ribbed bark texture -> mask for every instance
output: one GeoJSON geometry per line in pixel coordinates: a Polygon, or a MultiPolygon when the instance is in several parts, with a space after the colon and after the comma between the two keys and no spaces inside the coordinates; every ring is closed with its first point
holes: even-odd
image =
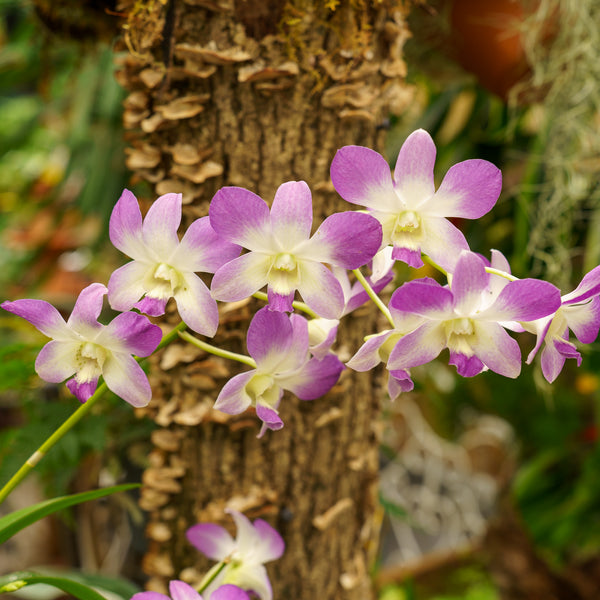
{"type": "MultiPolygon", "coordinates": [[[[270,202],[278,186],[288,180],[306,180],[314,193],[315,225],[334,211],[353,209],[335,194],[329,176],[329,166],[337,148],[354,143],[381,150],[386,120],[391,113],[401,114],[412,101],[412,89],[404,83],[402,47],[408,36],[403,2],[347,0],[340,2],[265,0],[140,0],[123,2],[119,9],[128,16],[123,37],[126,53],[119,58],[118,80],[129,90],[124,118],[129,140],[128,167],[155,186],[155,193],[183,192],[185,222],[206,214],[214,191],[225,185],[244,186],[270,202]]],[[[161,427],[153,436],[154,447],[145,476],[140,506],[148,511],[149,551],[143,564],[151,589],[164,592],[169,579],[180,578],[196,584],[209,565],[185,540],[185,529],[199,521],[210,521],[232,526],[224,508],[242,509],[251,519],[261,516],[278,529],[288,545],[284,557],[268,566],[276,599],[368,599],[371,595],[369,571],[377,542],[376,499],[379,400],[381,392],[373,375],[346,371],[329,396],[307,403],[285,396],[280,409],[285,428],[256,439],[260,423],[251,412],[232,418],[211,409],[218,390],[240,368],[191,348],[178,345],[168,348],[156,362],[152,375],[154,398],[147,411],[161,427]]],[[[254,301],[222,306],[221,327],[214,342],[244,353],[245,330],[257,305],[254,301]]],[[[337,348],[343,360],[358,348],[365,334],[375,331],[377,316],[370,308],[358,311],[342,323],[337,348]]]]}

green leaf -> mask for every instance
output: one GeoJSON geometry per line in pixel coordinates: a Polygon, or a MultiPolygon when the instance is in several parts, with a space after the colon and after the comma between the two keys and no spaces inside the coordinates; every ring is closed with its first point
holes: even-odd
{"type": "Polygon", "coordinates": [[[62,577],[51,576],[28,571],[20,571],[0,577],[0,593],[12,592],[26,586],[41,583],[55,587],[82,600],[106,600],[106,597],[84,584],[62,577]]]}
{"type": "Polygon", "coordinates": [[[47,500],[13,512],[0,518],[0,543],[3,543],[19,531],[36,521],[48,515],[61,510],[67,507],[106,496],[115,493],[128,490],[139,487],[141,484],[124,484],[47,500]]]}

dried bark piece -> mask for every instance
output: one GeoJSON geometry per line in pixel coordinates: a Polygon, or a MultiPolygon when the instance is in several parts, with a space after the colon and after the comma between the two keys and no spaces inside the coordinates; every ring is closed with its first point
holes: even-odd
{"type": "Polygon", "coordinates": [[[153,68],[147,68],[140,71],[139,76],[141,80],[147,87],[151,89],[156,87],[163,80],[164,76],[164,72],[153,68]]]}
{"type": "Polygon", "coordinates": [[[363,108],[371,104],[376,98],[378,94],[376,90],[362,83],[354,83],[352,84],[343,84],[332,86],[324,92],[321,99],[321,103],[324,107],[331,108],[340,108],[347,104],[356,108],[363,108]]]}
{"type": "Polygon", "coordinates": [[[158,491],[147,487],[143,487],[140,496],[139,505],[143,510],[152,511],[168,504],[170,498],[169,494],[158,491]]]}
{"type": "Polygon", "coordinates": [[[181,363],[191,363],[206,352],[189,344],[180,344],[172,343],[165,348],[160,359],[160,368],[164,371],[170,370],[172,368],[181,363]]]}
{"type": "Polygon", "coordinates": [[[220,176],[223,172],[223,166],[213,161],[207,161],[198,166],[194,165],[174,165],[171,169],[171,174],[184,178],[196,184],[201,184],[209,178],[220,176]]]}
{"type": "Polygon", "coordinates": [[[141,123],[141,128],[144,132],[148,133],[152,133],[158,129],[166,120],[162,115],[158,113],[154,113],[153,115],[145,119],[141,123]]]}
{"type": "Polygon", "coordinates": [[[147,537],[151,539],[159,542],[163,542],[167,541],[172,538],[172,533],[171,528],[164,523],[158,522],[152,522],[147,525],[145,532],[147,537]]]}
{"type": "Polygon", "coordinates": [[[343,119],[360,120],[371,122],[371,123],[375,121],[375,118],[373,114],[367,110],[361,109],[344,109],[339,113],[339,117],[343,119]]]}
{"type": "Polygon", "coordinates": [[[354,502],[351,498],[347,497],[339,500],[338,502],[323,513],[313,518],[312,523],[314,527],[322,531],[330,527],[337,517],[341,514],[352,508],[354,506],[354,502]]]}
{"type": "Polygon", "coordinates": [[[277,66],[268,66],[264,63],[256,63],[252,65],[245,66],[240,68],[238,74],[238,82],[248,82],[270,80],[285,77],[292,77],[299,74],[299,68],[296,62],[291,61],[287,61],[277,66]]]}
{"type": "Polygon", "coordinates": [[[193,6],[198,6],[217,12],[225,12],[232,11],[234,7],[233,4],[233,0],[184,0],[184,3],[193,6]]]}
{"type": "Polygon", "coordinates": [[[180,449],[181,443],[181,435],[173,431],[165,429],[160,429],[152,432],[151,435],[151,441],[156,447],[169,452],[176,452],[180,449]]]}
{"type": "Polygon", "coordinates": [[[145,144],[138,148],[126,148],[125,152],[127,155],[125,163],[129,169],[134,170],[142,168],[152,168],[157,166],[161,160],[161,152],[158,148],[145,144]]]}
{"type": "Polygon", "coordinates": [[[245,50],[239,47],[233,47],[225,49],[218,49],[215,42],[211,41],[207,46],[202,46],[185,43],[177,44],[174,49],[175,56],[182,58],[189,58],[202,61],[210,64],[219,66],[237,63],[238,62],[245,62],[252,59],[252,55],[245,50]]]}
{"type": "Polygon", "coordinates": [[[192,95],[176,98],[167,104],[156,107],[156,112],[162,115],[162,117],[168,120],[180,120],[190,118],[204,111],[203,104],[210,99],[210,94],[200,94],[198,95],[192,95]]]}

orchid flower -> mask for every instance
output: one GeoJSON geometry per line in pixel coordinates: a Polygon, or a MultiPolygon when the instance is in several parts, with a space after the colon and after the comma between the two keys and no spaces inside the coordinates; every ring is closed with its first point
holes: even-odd
{"type": "Polygon", "coordinates": [[[391,308],[424,318],[424,322],[413,331],[401,337],[390,352],[388,366],[390,370],[405,369],[432,361],[446,347],[450,352],[450,363],[456,366],[459,374],[466,377],[474,376],[487,368],[504,376],[515,378],[519,375],[521,367],[521,356],[518,344],[503,328],[502,322],[535,320],[554,313],[560,305],[560,293],[556,287],[544,281],[525,279],[508,282],[496,296],[490,293],[490,275],[485,270],[485,262],[474,253],[463,251],[457,261],[450,288],[444,287],[432,280],[417,280],[406,283],[395,291],[390,301],[391,308]]]}
{"type": "Polygon", "coordinates": [[[240,247],[223,240],[214,232],[207,217],[195,220],[189,227],[180,242],[177,231],[181,221],[182,205],[182,194],[167,194],[160,197],[153,203],[143,221],[137,200],[129,190],[124,190],[111,215],[109,227],[110,240],[115,247],[134,259],[114,272],[108,282],[108,300],[115,310],[126,311],[134,307],[151,316],[159,316],[164,314],[167,301],[173,296],[182,319],[193,331],[210,337],[216,333],[219,319],[217,305],[205,284],[195,273],[199,272],[214,273],[219,267],[239,255],[240,247]]]}
{"type": "Polygon", "coordinates": [[[367,207],[370,213],[383,225],[383,245],[393,244],[393,258],[417,268],[423,265],[420,253],[425,253],[435,262],[451,272],[460,250],[469,249],[465,237],[446,217],[457,217],[475,219],[487,213],[494,205],[501,191],[501,171],[488,161],[476,159],[463,161],[450,168],[436,192],[434,181],[435,145],[430,135],[421,129],[412,133],[401,147],[395,167],[393,182],[387,161],[378,153],[368,148],[359,146],[346,146],[337,151],[331,166],[331,179],[338,193],[349,202],[367,207]]]}
{"type": "Polygon", "coordinates": [[[217,300],[228,301],[242,300],[256,292],[266,285],[270,308],[277,311],[291,311],[296,289],[306,304],[321,317],[338,319],[344,307],[343,291],[337,279],[324,263],[349,269],[358,268],[372,259],[381,245],[381,226],[373,217],[356,212],[337,213],[328,217],[311,238],[312,216],[312,198],[307,184],[302,181],[285,183],[278,188],[270,212],[267,203],[254,193],[240,187],[223,187],[215,194],[209,209],[211,225],[223,238],[247,248],[249,252],[223,266],[216,272],[211,285],[212,294],[217,300]]]}
{"type": "Polygon", "coordinates": [[[66,323],[55,307],[42,300],[26,299],[2,303],[2,308],[27,320],[46,336],[52,338],[41,350],[35,362],[36,373],[47,382],[57,383],[72,377],[66,384],[69,390],[83,403],[90,398],[96,389],[101,374],[109,389],[132,405],[138,407],[147,405],[151,398],[151,390],[146,375],[131,354],[143,357],[150,356],[163,337],[160,328],[150,323],[145,316],[132,312],[120,313],[106,327],[97,321],[102,308],[103,298],[107,291],[105,285],[94,283],[84,289],[80,294],[66,323]]]}
{"type": "Polygon", "coordinates": [[[567,358],[575,358],[579,367],[581,363],[581,356],[574,344],[569,341],[569,329],[573,331],[577,339],[582,343],[591,343],[596,340],[600,327],[600,265],[586,274],[575,290],[561,297],[560,307],[552,314],[533,322],[527,323],[521,323],[526,330],[537,334],[537,343],[526,360],[529,365],[543,344],[541,359],[542,373],[548,382],[552,383],[561,371],[567,358]]]}
{"type": "Polygon", "coordinates": [[[227,562],[224,567],[204,591],[205,595],[211,600],[216,600],[215,590],[224,584],[232,584],[255,594],[262,600],[272,600],[272,588],[264,564],[281,557],[285,549],[285,545],[279,533],[263,520],[257,519],[252,523],[243,514],[233,510],[227,510],[234,520],[237,528],[236,540],[222,527],[212,523],[200,523],[187,530],[186,536],[190,543],[210,559],[227,562]]]}
{"type": "Polygon", "coordinates": [[[296,314],[289,316],[285,313],[273,311],[266,307],[256,313],[248,328],[247,341],[248,352],[256,364],[256,369],[236,375],[226,383],[217,398],[214,408],[229,414],[238,414],[246,410],[251,405],[255,407],[257,415],[263,423],[259,437],[268,429],[277,430],[284,426],[278,414],[278,409],[284,390],[289,390],[302,400],[312,400],[320,397],[330,390],[337,381],[344,366],[334,354],[328,354],[320,360],[310,356],[308,326],[306,319],[296,314]]]}
{"type": "Polygon", "coordinates": [[[169,584],[169,590],[170,596],[157,592],[149,591],[137,593],[132,596],[131,600],[203,600],[204,597],[207,600],[250,600],[249,595],[239,587],[229,584],[224,585],[214,590],[210,596],[205,593],[203,597],[193,588],[188,584],[179,580],[172,580],[169,584]]]}

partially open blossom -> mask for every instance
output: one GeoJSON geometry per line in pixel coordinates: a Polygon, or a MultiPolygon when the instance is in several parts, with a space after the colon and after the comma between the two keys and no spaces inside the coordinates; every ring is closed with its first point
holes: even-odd
{"type": "Polygon", "coordinates": [[[405,262],[414,267],[422,266],[421,252],[447,270],[452,271],[460,250],[469,249],[465,237],[447,218],[456,217],[472,219],[481,217],[493,207],[501,191],[501,171],[486,160],[475,159],[463,161],[450,168],[436,192],[434,181],[435,145],[430,135],[421,129],[412,133],[403,144],[396,163],[393,180],[386,160],[378,153],[368,148],[359,146],[346,146],[337,151],[331,166],[331,179],[338,193],[349,202],[367,207],[370,213],[383,225],[383,245],[393,244],[394,249],[393,258],[405,262]]]}
{"type": "Polygon", "coordinates": [[[542,345],[541,362],[542,372],[547,381],[553,382],[561,371],[567,358],[574,358],[579,366],[582,360],[579,352],[575,346],[569,339],[569,330],[573,331],[577,339],[582,343],[591,343],[596,340],[600,327],[600,265],[586,274],[575,290],[561,297],[561,305],[554,313],[538,320],[528,323],[521,323],[526,330],[537,334],[537,342],[526,361],[530,364],[542,345]]]}
{"type": "Polygon", "coordinates": [[[267,203],[254,193],[239,187],[223,187],[215,194],[209,209],[211,224],[217,233],[231,242],[247,248],[249,252],[221,267],[215,274],[210,288],[216,300],[235,301],[248,297],[266,285],[270,307],[278,311],[291,311],[296,289],[305,303],[321,317],[338,319],[344,307],[344,297],[339,283],[326,264],[352,270],[368,263],[379,249],[381,242],[381,225],[371,216],[355,212],[337,213],[328,217],[311,237],[312,219],[312,198],[307,184],[302,181],[285,183],[278,188],[270,212],[267,203]]]}
{"type": "Polygon", "coordinates": [[[327,393],[337,381],[344,366],[334,354],[328,354],[320,360],[310,356],[308,326],[306,319],[296,314],[289,316],[285,313],[273,311],[266,307],[256,313],[248,328],[247,341],[248,352],[257,364],[256,369],[236,375],[226,383],[217,398],[214,408],[229,414],[239,414],[251,406],[255,406],[257,415],[263,423],[259,436],[268,429],[277,430],[283,427],[283,423],[278,414],[278,409],[284,390],[288,390],[303,400],[313,400],[327,393]]]}
{"type": "Polygon", "coordinates": [[[456,366],[459,374],[466,377],[474,376],[487,368],[502,375],[514,378],[519,375],[521,367],[521,356],[518,344],[503,328],[502,322],[526,321],[542,318],[555,312],[560,305],[560,291],[548,282],[529,279],[510,281],[497,294],[491,293],[490,276],[485,270],[485,262],[474,253],[463,251],[458,259],[450,287],[444,287],[432,280],[417,280],[406,283],[395,291],[390,301],[390,307],[424,318],[424,322],[413,331],[401,337],[389,354],[388,366],[390,370],[405,369],[432,361],[446,347],[450,352],[450,363],[456,366]]]}
{"type": "Polygon", "coordinates": [[[151,391],[146,375],[131,354],[143,357],[150,356],[160,342],[162,335],[160,328],[150,323],[145,316],[132,312],[120,313],[106,326],[97,322],[107,290],[103,284],[93,283],[80,293],[69,319],[66,323],[56,308],[42,300],[26,299],[3,303],[0,307],[27,320],[46,336],[52,338],[42,349],[36,360],[35,367],[39,376],[47,382],[58,383],[72,377],[66,384],[69,389],[82,403],[89,399],[96,389],[99,377],[103,377],[109,389],[135,407],[147,405],[151,398],[151,391]]]}
{"type": "Polygon", "coordinates": [[[238,587],[230,584],[223,585],[217,588],[209,595],[205,592],[202,596],[193,588],[188,584],[179,580],[172,580],[169,584],[169,590],[170,596],[153,591],[149,591],[137,593],[132,596],[131,600],[250,600],[249,596],[245,591],[238,587]]]}
{"type": "Polygon", "coordinates": [[[175,299],[180,316],[190,329],[207,336],[214,336],[218,326],[218,311],[216,303],[205,284],[195,273],[199,272],[214,273],[219,267],[239,255],[240,247],[221,239],[211,227],[208,217],[198,219],[191,224],[180,241],[177,232],[181,221],[182,207],[181,194],[166,194],[158,198],[151,206],[143,221],[137,200],[129,190],[124,190],[111,215],[109,229],[110,239],[115,247],[134,260],[113,272],[108,284],[108,300],[115,310],[126,311],[134,307],[151,316],[164,315],[166,303],[171,297],[175,299]]]}
{"type": "Polygon", "coordinates": [[[235,522],[237,529],[237,535],[235,539],[222,527],[212,523],[200,523],[188,529],[186,536],[190,543],[210,559],[218,561],[227,561],[225,566],[204,591],[205,597],[211,600],[220,600],[221,596],[217,599],[215,590],[226,584],[237,586],[256,595],[262,600],[272,600],[272,588],[264,564],[281,557],[285,549],[285,545],[279,533],[261,518],[252,523],[243,514],[233,510],[228,510],[235,522]]]}

